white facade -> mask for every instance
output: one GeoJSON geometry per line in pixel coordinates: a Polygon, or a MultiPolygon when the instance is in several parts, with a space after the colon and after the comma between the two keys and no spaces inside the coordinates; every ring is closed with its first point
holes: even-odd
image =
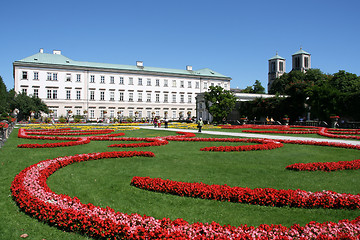
{"type": "Polygon", "coordinates": [[[25,92],[29,95],[35,95],[42,99],[53,112],[54,118],[70,115],[84,115],[91,120],[102,118],[133,117],[139,118],[166,117],[177,120],[181,116],[185,117],[189,111],[192,117],[196,115],[196,103],[195,96],[199,93],[206,91],[211,86],[219,85],[229,91],[231,78],[207,69],[193,70],[189,65],[185,70],[145,67],[142,62],[137,62],[136,66],[82,62],[74,61],[62,55],[60,51],[55,51],[51,54],[44,53],[42,48],[39,53],[21,60],[14,62],[14,84],[16,92],[25,92]]]}

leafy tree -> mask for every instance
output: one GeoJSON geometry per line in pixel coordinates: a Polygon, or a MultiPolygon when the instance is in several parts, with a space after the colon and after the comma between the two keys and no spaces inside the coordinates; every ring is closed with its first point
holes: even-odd
{"type": "Polygon", "coordinates": [[[234,107],[236,102],[236,98],[230,91],[226,90],[219,86],[210,86],[210,91],[204,93],[204,96],[206,108],[213,117],[215,122],[220,122],[230,114],[234,107]]]}
{"type": "Polygon", "coordinates": [[[254,86],[248,86],[243,90],[241,91],[244,93],[257,93],[261,94],[265,93],[265,88],[262,86],[260,81],[258,80],[256,80],[254,84],[252,85],[254,86]]]}
{"type": "Polygon", "coordinates": [[[260,84],[262,83],[258,80],[256,80],[253,86],[253,92],[256,93],[262,94],[265,93],[265,88],[260,84]]]}
{"type": "Polygon", "coordinates": [[[3,115],[8,113],[9,112],[8,97],[8,93],[6,87],[6,86],[3,81],[2,77],[0,75],[0,115],[3,115]]]}
{"type": "Polygon", "coordinates": [[[39,117],[40,115],[40,111],[47,113],[49,112],[47,105],[40,99],[37,97],[30,97],[28,96],[24,93],[18,93],[20,94],[15,94],[15,95],[10,102],[10,107],[11,109],[15,109],[15,108],[19,110],[18,119],[19,120],[26,119],[31,115],[31,111],[35,111],[35,117],[39,117]]]}
{"type": "Polygon", "coordinates": [[[360,77],[359,77],[355,74],[350,73],[343,71],[345,70],[341,70],[337,73],[335,73],[329,82],[331,86],[335,88],[344,93],[352,93],[360,91],[360,77]]]}

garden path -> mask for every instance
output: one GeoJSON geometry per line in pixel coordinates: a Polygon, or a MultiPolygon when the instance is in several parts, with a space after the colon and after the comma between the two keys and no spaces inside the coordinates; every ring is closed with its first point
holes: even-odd
{"type": "MultiPolygon", "coordinates": [[[[232,132],[212,131],[202,130],[202,134],[222,135],[227,136],[245,137],[250,138],[264,138],[278,140],[276,139],[293,140],[303,140],[307,141],[328,142],[345,143],[355,145],[360,145],[360,141],[358,140],[339,139],[319,138],[315,138],[305,137],[302,135],[298,137],[293,136],[279,135],[270,135],[262,134],[244,133],[232,132]]],[[[179,131],[186,132],[199,133],[197,132],[199,131],[190,129],[172,128],[155,128],[152,126],[137,126],[143,129],[162,130],[171,131],[175,131],[175,132],[179,131]]]]}

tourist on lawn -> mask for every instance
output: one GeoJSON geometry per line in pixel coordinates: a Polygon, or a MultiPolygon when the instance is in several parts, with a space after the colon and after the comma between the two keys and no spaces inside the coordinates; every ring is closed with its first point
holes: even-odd
{"type": "Polygon", "coordinates": [[[201,130],[204,124],[202,120],[202,118],[200,118],[198,122],[197,128],[198,126],[198,132],[201,132],[201,130]]]}

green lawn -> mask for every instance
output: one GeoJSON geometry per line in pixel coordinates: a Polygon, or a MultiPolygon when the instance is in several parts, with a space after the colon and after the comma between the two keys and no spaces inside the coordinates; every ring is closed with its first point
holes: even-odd
{"type": "MultiPolygon", "coordinates": [[[[359,158],[359,151],[326,147],[293,145],[287,144],[282,148],[267,151],[241,152],[199,152],[200,147],[225,145],[225,143],[187,142],[171,142],[165,146],[130,149],[108,148],[114,141],[94,141],[86,145],[48,149],[20,149],[15,145],[23,143],[47,142],[17,138],[17,130],[14,130],[4,147],[0,149],[1,176],[0,181],[0,205],[1,209],[0,232],[1,239],[15,239],[24,233],[30,234],[28,239],[88,239],[78,234],[67,233],[39,222],[20,211],[10,196],[10,186],[15,175],[28,166],[43,160],[61,156],[95,152],[140,150],[155,152],[156,158],[147,158],[141,157],[118,159],[105,159],[80,163],[76,163],[59,170],[48,179],[48,185],[54,192],[78,197],[84,204],[89,202],[104,207],[108,206],[122,212],[144,214],[158,218],[182,218],[190,222],[216,222],[238,226],[242,224],[257,226],[264,223],[290,226],[295,223],[303,225],[311,221],[337,221],[341,219],[353,219],[360,215],[360,211],[341,210],[307,209],[266,207],[188,198],[146,191],[130,186],[130,182],[133,176],[147,176],[189,182],[203,182],[209,184],[223,184],[252,188],[301,189],[312,191],[330,190],[355,194],[360,193],[360,171],[316,172],[297,172],[285,170],[286,165],[299,162],[354,160],[359,158]]],[[[174,132],[147,130],[136,130],[134,131],[125,131],[127,137],[149,137],[174,135],[174,132]]],[[[199,138],[211,136],[198,134],[199,138]]]]}

